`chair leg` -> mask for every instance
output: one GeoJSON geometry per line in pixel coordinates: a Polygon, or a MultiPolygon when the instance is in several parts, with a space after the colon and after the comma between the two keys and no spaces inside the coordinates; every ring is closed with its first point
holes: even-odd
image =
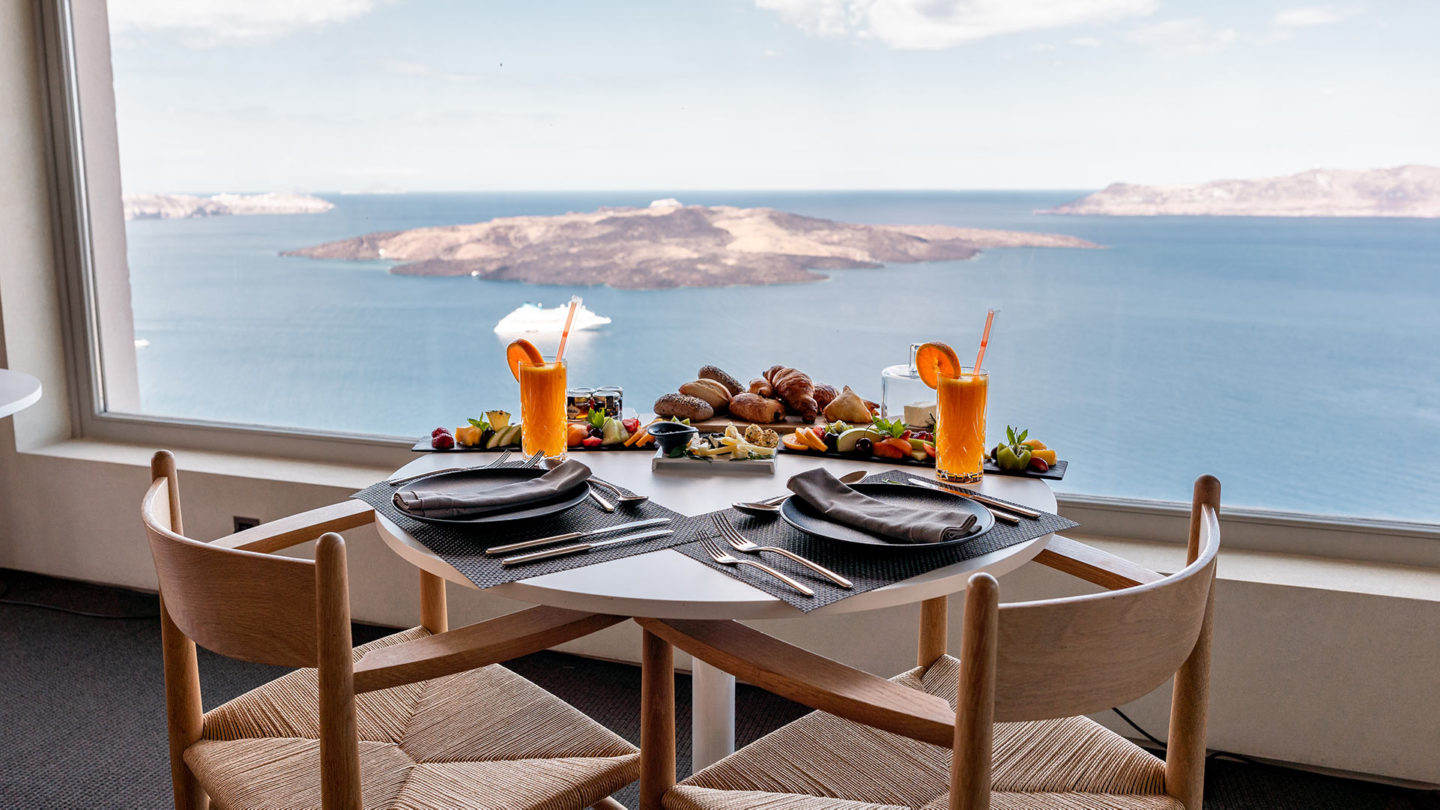
{"type": "Polygon", "coordinates": [[[593,805],[593,810],[627,810],[624,806],[613,798],[607,797],[593,805]]]}
{"type": "Polygon", "coordinates": [[[173,623],[165,609],[162,595],[160,606],[169,750],[174,798],[176,810],[206,810],[209,798],[183,758],[184,751],[201,737],[203,722],[202,706],[195,644],[173,623]]]}
{"type": "Polygon", "coordinates": [[[640,810],[660,810],[662,797],[675,783],[675,722],[673,648],[669,643],[648,631],[644,631],[642,659],[640,810]]]}

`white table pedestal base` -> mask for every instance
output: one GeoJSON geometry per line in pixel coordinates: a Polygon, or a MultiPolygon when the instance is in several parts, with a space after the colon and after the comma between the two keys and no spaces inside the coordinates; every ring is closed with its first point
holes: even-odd
{"type": "Polygon", "coordinates": [[[698,659],[692,659],[692,774],[731,754],[735,749],[734,719],[735,715],[735,677],[698,659]]]}

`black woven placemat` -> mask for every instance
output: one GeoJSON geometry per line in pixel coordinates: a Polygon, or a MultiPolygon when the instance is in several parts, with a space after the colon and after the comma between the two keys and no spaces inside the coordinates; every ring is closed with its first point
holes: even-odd
{"type": "MultiPolygon", "coordinates": [[[[693,540],[693,534],[683,530],[684,516],[651,501],[638,504],[619,505],[614,513],[603,512],[591,498],[564,512],[530,520],[466,527],[430,524],[413,519],[394,506],[392,498],[398,487],[381,482],[351,495],[370,505],[463,574],[479,589],[672,547],[693,540]],[[485,556],[486,547],[575,531],[584,531],[636,521],[669,516],[673,523],[667,526],[653,526],[635,530],[642,531],[671,528],[674,534],[651,539],[608,546],[593,550],[511,567],[502,566],[500,557],[485,556]]],[[[621,531],[593,538],[598,541],[620,537],[628,532],[621,531]]],[[[617,499],[602,489],[601,494],[613,503],[617,499]]],[[[500,465],[519,468],[521,463],[500,465]]]]}
{"type": "MultiPolygon", "coordinates": [[[[853,589],[845,589],[776,553],[749,556],[801,581],[816,591],[814,597],[806,597],[778,580],[748,566],[725,566],[714,562],[697,541],[675,547],[677,551],[729,575],[806,612],[878,588],[1074,526],[1076,522],[1044,512],[1040,520],[1022,519],[1017,526],[996,521],[995,527],[974,540],[959,545],[925,551],[879,549],[872,551],[811,536],[791,527],[779,518],[752,517],[731,509],[722,510],[743,536],[759,544],[783,547],[828,568],[853,582],[853,589]]],[[[686,519],[680,533],[689,541],[701,535],[715,538],[722,548],[729,548],[717,531],[709,514],[686,519]]],[[[902,469],[867,477],[864,481],[903,483],[910,474],[902,469]]],[[[954,501],[955,496],[937,492],[921,498],[941,507],[954,501]]]]}

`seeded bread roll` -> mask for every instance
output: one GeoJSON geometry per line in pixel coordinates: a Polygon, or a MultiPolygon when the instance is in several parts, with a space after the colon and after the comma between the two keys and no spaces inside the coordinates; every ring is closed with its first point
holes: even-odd
{"type": "Polygon", "coordinates": [[[697,376],[702,380],[712,380],[718,382],[725,387],[731,396],[741,393],[746,390],[739,381],[718,367],[711,365],[706,365],[700,369],[697,376]]]}
{"type": "Polygon", "coordinates": [[[690,382],[680,386],[679,393],[703,400],[712,407],[714,411],[719,412],[723,410],[731,399],[731,395],[724,385],[714,380],[704,379],[690,382]]]}
{"type": "Polygon", "coordinates": [[[759,424],[766,424],[780,421],[784,415],[784,405],[777,400],[765,398],[753,393],[742,393],[736,395],[731,399],[728,407],[732,415],[743,420],[759,424]]]}
{"type": "Polygon", "coordinates": [[[654,404],[654,411],[657,416],[666,417],[676,417],[682,419],[689,419],[693,422],[707,420],[714,416],[714,409],[705,401],[692,396],[678,393],[672,393],[661,396],[654,404]]]}

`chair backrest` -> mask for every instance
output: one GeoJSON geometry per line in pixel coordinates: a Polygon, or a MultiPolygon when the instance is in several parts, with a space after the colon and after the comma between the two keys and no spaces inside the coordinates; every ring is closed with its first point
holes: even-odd
{"type": "Polygon", "coordinates": [[[295,667],[315,667],[319,656],[316,604],[316,564],[310,561],[217,547],[184,537],[172,461],[169,471],[157,467],[142,504],[142,515],[158,577],[164,610],[181,632],[201,646],[226,656],[258,663],[295,667]]]}
{"type": "Polygon", "coordinates": [[[1111,592],[999,606],[995,677],[994,721],[1036,720],[1093,713],[1126,703],[1151,692],[1171,678],[1192,653],[1206,620],[1220,539],[1218,517],[1214,505],[1196,503],[1189,565],[1163,580],[1111,592]]]}

